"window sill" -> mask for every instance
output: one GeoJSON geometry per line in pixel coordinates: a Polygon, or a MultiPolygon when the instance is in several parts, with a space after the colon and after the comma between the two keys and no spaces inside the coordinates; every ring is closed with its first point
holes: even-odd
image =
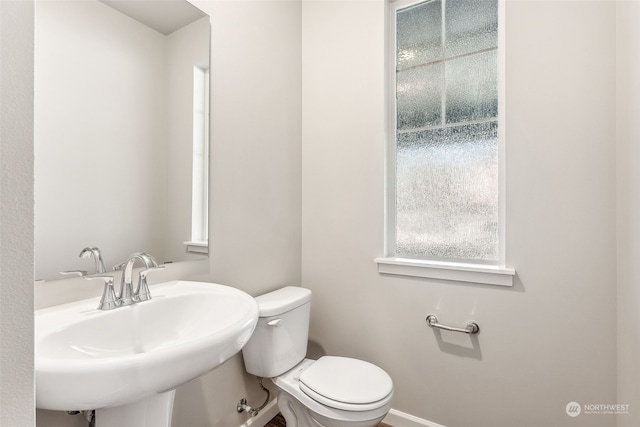
{"type": "Polygon", "coordinates": [[[418,277],[493,285],[504,286],[513,286],[513,278],[515,275],[515,269],[491,265],[444,262],[411,259],[392,257],[386,258],[377,258],[374,260],[378,265],[378,273],[385,274],[418,277]]]}
{"type": "Polygon", "coordinates": [[[204,241],[187,241],[183,243],[186,247],[186,252],[191,253],[208,254],[208,242],[204,241]]]}

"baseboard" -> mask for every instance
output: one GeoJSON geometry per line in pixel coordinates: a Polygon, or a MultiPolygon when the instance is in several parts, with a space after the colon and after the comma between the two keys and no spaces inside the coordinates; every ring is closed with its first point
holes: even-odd
{"type": "Polygon", "coordinates": [[[277,399],[273,399],[264,409],[261,410],[257,416],[249,418],[245,423],[239,427],[263,427],[274,417],[280,412],[277,405],[277,399]]]}
{"type": "Polygon", "coordinates": [[[392,426],[397,427],[446,427],[439,424],[426,420],[422,419],[406,413],[393,409],[391,409],[387,415],[383,420],[383,422],[392,426]]]}

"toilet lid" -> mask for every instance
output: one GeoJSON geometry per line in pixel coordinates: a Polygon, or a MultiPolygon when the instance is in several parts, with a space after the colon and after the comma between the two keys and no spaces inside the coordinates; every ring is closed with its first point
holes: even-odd
{"type": "Polygon", "coordinates": [[[369,410],[384,405],[390,401],[393,384],[389,375],[383,370],[375,365],[361,360],[343,357],[331,356],[323,356],[300,374],[300,389],[313,399],[328,406],[340,409],[357,410],[360,405],[362,410],[369,410]]]}

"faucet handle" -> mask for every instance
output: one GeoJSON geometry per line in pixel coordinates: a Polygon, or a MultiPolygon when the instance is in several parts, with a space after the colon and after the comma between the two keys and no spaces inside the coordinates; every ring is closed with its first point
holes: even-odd
{"type": "Polygon", "coordinates": [[[118,307],[121,303],[118,299],[115,294],[114,285],[114,278],[111,276],[94,276],[90,277],[85,277],[85,280],[95,280],[99,279],[104,281],[104,287],[103,294],[100,300],[99,304],[97,308],[100,310],[110,310],[118,307]]]}
{"type": "Polygon", "coordinates": [[[68,270],[66,271],[61,271],[60,274],[67,276],[82,277],[86,276],[88,273],[88,271],[84,270],[68,270]]]}
{"type": "Polygon", "coordinates": [[[138,288],[136,293],[137,297],[137,301],[145,301],[151,299],[151,295],[148,286],[147,281],[147,277],[148,273],[164,269],[165,268],[164,264],[163,265],[153,267],[140,271],[139,276],[138,288]]]}

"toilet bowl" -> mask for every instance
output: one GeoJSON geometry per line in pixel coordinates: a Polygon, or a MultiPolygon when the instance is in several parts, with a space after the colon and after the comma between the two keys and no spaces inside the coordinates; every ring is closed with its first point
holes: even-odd
{"type": "Polygon", "coordinates": [[[278,406],[289,427],[374,427],[384,418],[390,409],[393,392],[393,384],[389,375],[382,369],[368,362],[347,357],[325,356],[315,360],[305,358],[307,346],[311,296],[311,290],[297,287],[287,287],[256,297],[259,308],[259,321],[251,338],[243,349],[243,356],[247,372],[257,376],[271,378],[278,389],[278,406]]]}
{"type": "Polygon", "coordinates": [[[376,426],[387,414],[391,406],[392,386],[390,377],[377,366],[356,359],[328,356],[324,356],[317,361],[306,359],[289,371],[273,379],[274,384],[280,389],[278,396],[278,407],[287,421],[287,427],[297,426],[288,419],[295,416],[298,427],[314,426],[335,427],[347,426],[368,427],[376,426]],[[360,363],[365,370],[371,369],[373,376],[366,381],[355,383],[354,372],[342,371],[360,363]],[[304,384],[308,384],[319,389],[323,387],[330,397],[322,395],[304,384]],[[326,366],[314,373],[318,378],[305,377],[305,375],[326,364],[326,366]],[[335,381],[335,394],[331,394],[330,382],[335,381]],[[344,393],[343,383],[350,383],[347,389],[351,388],[348,393],[344,393]],[[315,384],[315,379],[321,384],[315,384]]]}

